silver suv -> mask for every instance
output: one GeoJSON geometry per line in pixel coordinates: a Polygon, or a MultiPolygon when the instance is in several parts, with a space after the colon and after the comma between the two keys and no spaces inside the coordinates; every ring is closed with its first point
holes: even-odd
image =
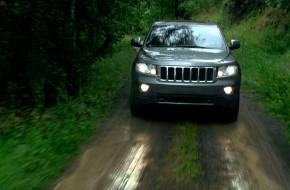
{"type": "Polygon", "coordinates": [[[142,111],[143,106],[155,104],[191,105],[208,106],[212,106],[220,108],[225,112],[228,120],[236,120],[238,115],[239,109],[241,70],[238,62],[231,52],[231,50],[239,48],[241,43],[237,40],[231,40],[229,47],[220,28],[217,24],[210,22],[172,21],[160,21],[152,24],[144,42],[139,38],[132,38],[131,45],[139,50],[132,66],[132,79],[130,101],[130,106],[132,115],[139,115],[142,111]]]}

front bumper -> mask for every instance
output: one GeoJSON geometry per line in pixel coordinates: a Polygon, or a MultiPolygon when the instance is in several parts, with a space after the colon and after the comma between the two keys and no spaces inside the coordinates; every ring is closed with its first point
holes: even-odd
{"type": "Polygon", "coordinates": [[[135,98],[136,103],[141,104],[166,104],[189,105],[219,106],[227,107],[231,107],[236,104],[239,99],[240,89],[240,78],[239,76],[223,78],[219,79],[213,83],[179,83],[161,82],[151,77],[141,76],[136,80],[132,84],[132,90],[134,90],[135,98]],[[147,92],[142,92],[140,88],[140,84],[146,84],[150,86],[147,92]],[[224,88],[229,86],[233,88],[232,94],[225,94],[224,88]]]}

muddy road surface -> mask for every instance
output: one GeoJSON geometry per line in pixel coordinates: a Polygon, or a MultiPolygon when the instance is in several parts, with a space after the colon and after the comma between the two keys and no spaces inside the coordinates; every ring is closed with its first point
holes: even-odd
{"type": "Polygon", "coordinates": [[[134,189],[202,189],[249,190],[255,189],[260,190],[282,190],[290,189],[290,164],[289,147],[281,136],[283,133],[281,124],[264,113],[260,111],[259,104],[246,94],[242,94],[239,118],[236,122],[229,123],[219,122],[219,114],[204,110],[198,111],[185,108],[155,108],[150,114],[156,117],[132,117],[129,110],[128,92],[120,97],[112,109],[111,117],[101,124],[102,131],[88,144],[83,147],[81,155],[69,164],[67,170],[54,186],[54,190],[61,190],[134,189]],[[198,126],[198,139],[202,174],[198,179],[194,179],[188,183],[178,184],[166,179],[170,179],[169,174],[163,172],[166,167],[164,156],[171,146],[171,140],[174,136],[174,125],[181,120],[189,120],[198,126]],[[211,115],[217,115],[214,119],[211,115]],[[163,181],[158,180],[162,176],[163,181]]]}

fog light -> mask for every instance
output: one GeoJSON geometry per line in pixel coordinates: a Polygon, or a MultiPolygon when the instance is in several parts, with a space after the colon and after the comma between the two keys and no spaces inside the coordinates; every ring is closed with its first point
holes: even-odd
{"type": "Polygon", "coordinates": [[[233,89],[232,87],[224,87],[224,92],[229,95],[230,94],[232,93],[233,89]]]}
{"type": "Polygon", "coordinates": [[[149,88],[149,85],[145,84],[141,84],[140,88],[142,92],[147,92],[149,88]]]}

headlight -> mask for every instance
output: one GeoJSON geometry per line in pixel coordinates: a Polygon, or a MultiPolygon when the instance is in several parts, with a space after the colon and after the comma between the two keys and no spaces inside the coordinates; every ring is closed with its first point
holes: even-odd
{"type": "Polygon", "coordinates": [[[137,63],[136,66],[137,71],[141,73],[155,75],[157,74],[156,67],[155,65],[142,63],[137,63]]]}
{"type": "Polygon", "coordinates": [[[218,68],[217,77],[224,77],[236,75],[238,71],[238,67],[236,66],[223,66],[218,68]]]}

